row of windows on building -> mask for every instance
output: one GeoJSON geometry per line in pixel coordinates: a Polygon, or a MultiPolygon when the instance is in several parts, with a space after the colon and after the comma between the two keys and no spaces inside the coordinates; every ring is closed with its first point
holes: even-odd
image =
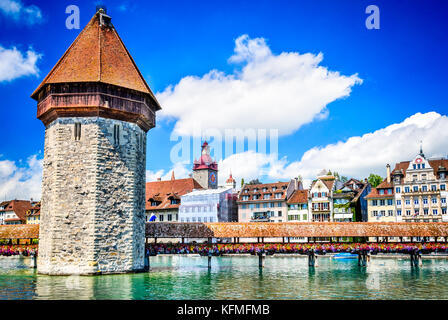
{"type": "Polygon", "coordinates": [[[308,217],[307,218],[307,214],[303,214],[305,215],[292,215],[288,215],[288,221],[307,221],[308,217]],[[301,217],[301,216],[302,216],[302,220],[301,217]]]}
{"type": "MultiPolygon", "coordinates": [[[[427,185],[423,185],[420,189],[419,186],[412,186],[412,192],[426,192],[428,191],[428,187],[427,185]]],[[[410,186],[406,186],[403,189],[405,194],[411,192],[411,188],[410,186]]],[[[437,185],[431,185],[430,188],[431,191],[439,191],[437,188],[437,185]]],[[[444,184],[440,184],[440,191],[444,191],[446,190],[446,185],[444,184]]],[[[401,187],[396,187],[395,189],[396,193],[401,193],[401,187]]]]}
{"type": "Polygon", "coordinates": [[[243,209],[250,208],[248,209],[253,209],[257,208],[257,209],[261,208],[261,204],[263,208],[267,208],[282,207],[282,203],[280,202],[278,202],[277,205],[274,203],[265,203],[259,204],[261,203],[251,204],[242,204],[241,207],[243,209]]]}
{"type": "Polygon", "coordinates": [[[308,208],[308,204],[304,203],[305,204],[292,204],[288,205],[288,209],[291,210],[304,210],[308,208]]]}
{"type": "Polygon", "coordinates": [[[188,218],[181,218],[181,222],[215,222],[215,217],[190,217],[192,218],[186,217],[188,218]]]}
{"type": "MultiPolygon", "coordinates": [[[[274,199],[282,199],[283,193],[275,193],[274,195],[274,199]]],[[[271,194],[267,194],[263,195],[263,200],[267,200],[271,199],[271,194]]],[[[261,200],[260,195],[253,194],[255,195],[252,196],[252,200],[261,200]]],[[[249,199],[249,195],[243,195],[242,198],[243,201],[248,201],[249,199]]]]}
{"type": "MultiPolygon", "coordinates": [[[[178,215],[176,214],[170,214],[162,215],[164,214],[159,214],[158,217],[159,221],[163,222],[164,221],[166,216],[166,221],[173,221],[173,217],[176,222],[178,219],[178,215]]],[[[148,216],[146,216],[146,222],[148,222],[150,217],[148,216]]]]}
{"type": "Polygon", "coordinates": [[[329,210],[329,203],[327,202],[323,202],[325,203],[313,203],[313,209],[316,210],[329,210]]]}
{"type": "Polygon", "coordinates": [[[312,193],[312,197],[315,198],[327,197],[327,192],[314,192],[316,193],[312,193]]]}
{"type": "Polygon", "coordinates": [[[195,206],[191,207],[185,206],[181,206],[179,209],[180,212],[187,213],[206,212],[208,212],[213,211],[216,206],[195,206]]]}
{"type": "MultiPolygon", "coordinates": [[[[374,206],[382,206],[389,205],[387,206],[393,205],[393,199],[383,199],[381,200],[371,200],[371,205],[374,206]]],[[[429,199],[428,197],[424,197],[423,199],[422,197],[422,204],[427,204],[429,203],[429,199]]],[[[433,204],[437,204],[438,202],[436,197],[431,197],[431,203],[433,204]]],[[[395,201],[397,206],[401,206],[402,205],[402,201],[403,200],[399,199],[395,201]]],[[[419,205],[420,202],[418,198],[417,198],[413,200],[414,205],[419,205]]],[[[412,204],[410,199],[405,199],[404,203],[406,204],[404,205],[408,205],[412,204]]],[[[440,200],[441,204],[446,204],[446,198],[441,198],[440,200]]]]}
{"type": "Polygon", "coordinates": [[[254,212],[252,218],[265,218],[278,216],[276,217],[282,217],[282,211],[278,211],[276,216],[275,211],[268,211],[266,212],[254,212]]]}
{"type": "MultiPolygon", "coordinates": [[[[372,216],[386,216],[386,210],[382,210],[378,211],[377,210],[373,210],[372,212],[372,216]]],[[[420,210],[419,209],[415,209],[414,211],[413,209],[413,215],[411,210],[405,210],[405,215],[408,216],[414,215],[418,215],[420,214],[420,210]]],[[[394,210],[387,210],[387,216],[393,216],[394,214],[394,210]]],[[[428,209],[423,209],[423,215],[429,215],[430,210],[428,209]]],[[[397,216],[401,216],[402,214],[402,210],[397,208],[396,212],[397,216]]],[[[441,211],[442,215],[446,215],[447,213],[447,209],[443,207],[441,211]]],[[[437,209],[433,209],[432,212],[433,215],[437,215],[439,214],[439,210],[437,209]]]]}
{"type": "MultiPolygon", "coordinates": [[[[427,197],[423,197],[425,198],[422,198],[422,204],[428,204],[429,200],[427,197]]],[[[438,202],[436,197],[431,197],[431,203],[433,204],[437,204],[438,202]]],[[[413,200],[414,205],[419,205],[420,202],[418,198],[417,198],[413,200]]],[[[409,205],[411,204],[411,200],[409,199],[405,199],[405,205],[409,205]]],[[[440,200],[441,204],[446,204],[446,198],[441,198],[440,200]]],[[[400,200],[396,200],[397,207],[398,205],[399,207],[402,203],[402,201],[400,200]]]]}
{"type": "MultiPolygon", "coordinates": [[[[265,188],[262,188],[262,192],[267,192],[268,188],[267,187],[263,187],[265,188]]],[[[256,192],[260,191],[259,190],[258,188],[255,188],[251,191],[256,192]]],[[[272,186],[272,191],[276,191],[278,188],[274,186],[273,188],[272,186]]],[[[249,191],[249,189],[245,189],[244,192],[244,193],[248,193],[249,191]]],[[[283,186],[282,189],[285,190],[286,188],[286,186],[283,186]]]]}

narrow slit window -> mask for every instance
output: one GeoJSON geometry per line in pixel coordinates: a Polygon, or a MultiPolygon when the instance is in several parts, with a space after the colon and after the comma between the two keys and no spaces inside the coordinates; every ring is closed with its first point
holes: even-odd
{"type": "Polygon", "coordinates": [[[81,137],[81,123],[75,123],[74,131],[74,135],[75,141],[79,141],[81,137]]]}
{"type": "Polygon", "coordinates": [[[120,128],[118,124],[115,124],[114,127],[114,141],[115,145],[119,145],[120,141],[119,142],[120,134],[119,130],[120,128]]]}

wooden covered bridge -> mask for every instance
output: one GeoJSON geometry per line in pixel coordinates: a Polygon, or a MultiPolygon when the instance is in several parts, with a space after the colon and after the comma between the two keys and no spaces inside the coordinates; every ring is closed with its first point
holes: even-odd
{"type": "MultiPolygon", "coordinates": [[[[259,222],[249,223],[192,223],[170,222],[154,222],[146,224],[146,239],[167,238],[257,238],[262,240],[266,238],[277,238],[304,237],[312,239],[320,238],[359,237],[397,237],[401,238],[426,237],[441,238],[446,241],[448,234],[448,223],[431,223],[383,222],[343,222],[331,223],[327,222],[319,223],[263,223],[259,222]]],[[[28,225],[0,225],[0,239],[5,240],[39,239],[39,225],[28,225]]]]}
{"type": "Polygon", "coordinates": [[[319,223],[315,222],[309,223],[290,222],[286,223],[263,223],[259,222],[247,223],[190,223],[168,222],[146,223],[146,238],[233,238],[237,243],[239,238],[256,238],[263,243],[263,238],[282,238],[284,243],[286,238],[295,237],[301,237],[313,241],[324,238],[334,238],[338,240],[340,238],[376,238],[380,237],[386,240],[391,237],[404,238],[425,237],[438,239],[446,242],[448,235],[448,223],[419,223],[397,222],[325,222],[319,223]]]}

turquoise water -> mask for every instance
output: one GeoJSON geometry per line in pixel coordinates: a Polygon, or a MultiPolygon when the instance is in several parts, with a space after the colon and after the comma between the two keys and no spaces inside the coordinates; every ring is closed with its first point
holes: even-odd
{"type": "Polygon", "coordinates": [[[49,276],[37,275],[33,269],[27,268],[23,259],[5,262],[5,258],[0,261],[0,299],[448,299],[448,259],[424,259],[422,268],[411,267],[408,259],[373,258],[367,268],[358,267],[356,259],[341,260],[323,257],[318,259],[320,264],[313,269],[308,268],[307,259],[302,257],[283,256],[267,257],[263,271],[259,270],[257,257],[249,256],[213,257],[211,271],[207,267],[207,258],[196,256],[161,256],[151,257],[151,269],[150,273],[95,276],[49,276]]]}

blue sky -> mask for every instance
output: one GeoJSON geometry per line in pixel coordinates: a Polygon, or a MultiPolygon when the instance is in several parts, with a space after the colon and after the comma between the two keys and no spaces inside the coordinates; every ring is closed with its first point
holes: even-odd
{"type": "MultiPolygon", "coordinates": [[[[151,88],[160,98],[164,114],[159,117],[157,127],[148,132],[147,180],[169,175],[174,165],[177,177],[188,175],[190,164],[173,164],[170,159],[170,151],[176,143],[168,138],[175,128],[188,121],[189,104],[184,102],[182,94],[165,89],[171,85],[173,89],[187,76],[198,77],[186,88],[179,86],[179,92],[194,96],[196,113],[213,113],[217,95],[204,95],[210,83],[203,76],[214,70],[219,70],[224,78],[214,81],[216,90],[225,90],[225,97],[239,97],[226,84],[230,78],[239,77],[247,65],[262,69],[261,77],[268,82],[270,74],[277,72],[279,64],[287,63],[281,53],[294,53],[294,59],[310,53],[312,57],[323,55],[317,65],[306,65],[305,75],[292,63],[290,79],[276,80],[281,88],[281,101],[264,105],[260,100],[258,112],[242,121],[237,112],[271,87],[261,87],[250,79],[246,85],[251,88],[246,97],[235,102],[238,107],[220,115],[241,127],[261,127],[263,117],[270,117],[288,107],[284,114],[286,133],[281,133],[278,144],[278,157],[260,156],[254,151],[220,161],[223,177],[231,170],[238,179],[259,176],[264,181],[284,180],[299,174],[308,180],[317,175],[318,168],[335,170],[346,175],[364,178],[370,171],[383,175],[385,164],[408,159],[417,151],[421,139],[428,156],[444,156],[448,154],[446,130],[434,131],[447,125],[448,5],[447,1],[354,1],[136,1],[104,1],[113,23],[151,88]],[[337,81],[343,81],[342,77],[358,77],[358,83],[344,84],[332,94],[333,85],[326,79],[316,83],[314,97],[303,99],[312,101],[327,94],[326,104],[320,105],[295,102],[308,94],[299,94],[303,79],[312,76],[319,66],[339,74],[337,81]],[[235,52],[238,38],[244,51],[254,44],[257,53],[269,48],[268,57],[257,63],[251,58],[236,63],[228,60],[235,52]],[[380,8],[380,30],[367,30],[365,8],[372,3],[380,8]],[[313,119],[299,120],[308,110],[315,110],[313,119]],[[250,161],[255,158],[261,160],[254,164],[250,161]]],[[[38,197],[40,160],[43,156],[44,126],[36,117],[36,102],[29,97],[81,30],[70,30],[65,27],[66,7],[71,4],[79,5],[81,29],[90,20],[95,10],[96,1],[66,1],[0,0],[0,53],[4,57],[15,48],[28,66],[13,78],[1,75],[9,69],[0,63],[0,115],[2,119],[0,146],[0,195],[24,197],[31,195],[38,197]],[[20,10],[15,12],[6,10],[13,3],[19,4],[20,10]]],[[[209,124],[219,129],[226,124],[209,124]]]]}

